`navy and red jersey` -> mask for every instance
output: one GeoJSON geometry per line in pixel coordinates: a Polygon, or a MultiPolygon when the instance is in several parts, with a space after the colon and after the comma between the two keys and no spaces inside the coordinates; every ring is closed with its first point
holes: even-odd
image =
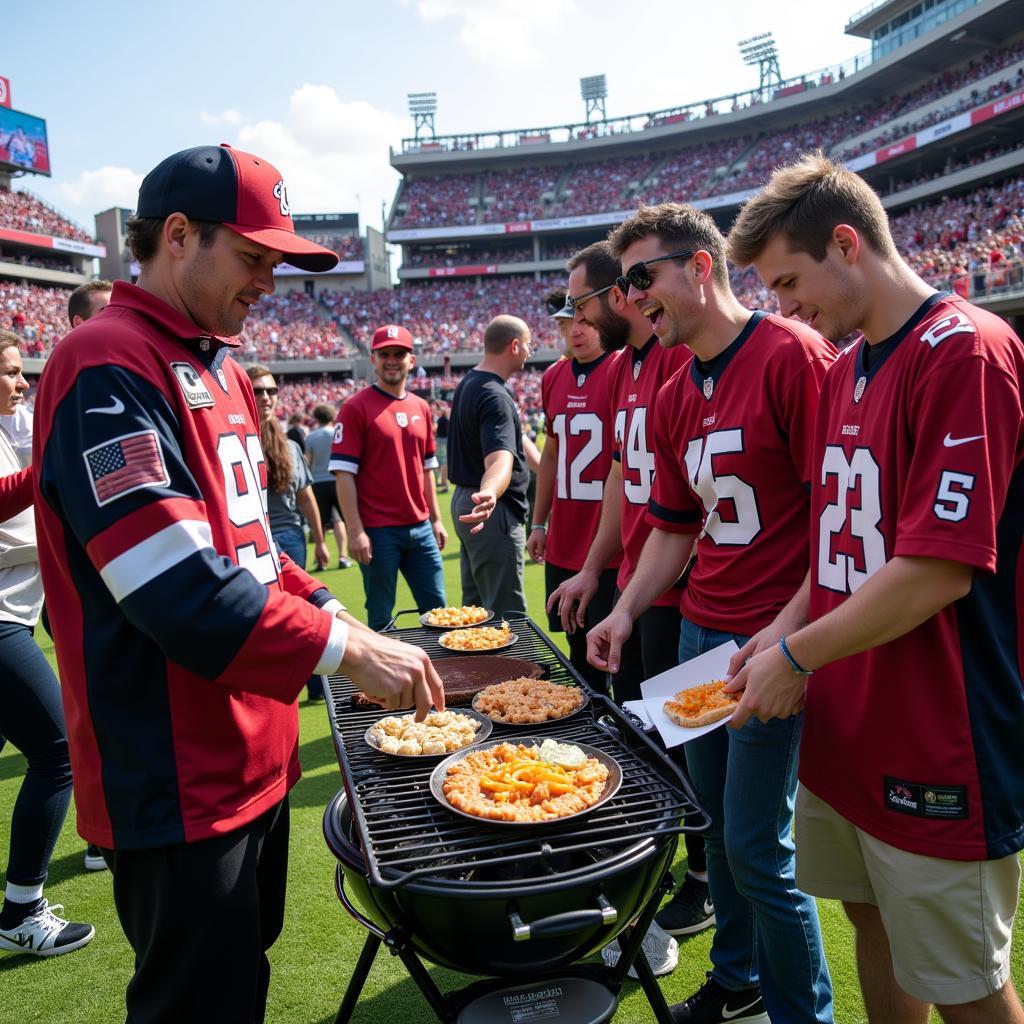
{"type": "Polygon", "coordinates": [[[49,358],[38,389],[33,457],[39,556],[58,659],[68,729],[80,834],[102,847],[143,848],[204,839],[244,825],[280,801],[298,778],[296,697],[312,671],[326,672],[336,631],[326,610],[331,594],[286,558],[277,559],[266,517],[266,475],[251,384],[220,339],[211,338],[157,296],[117,281],[109,308],[70,333],[49,358]]]}
{"type": "Polygon", "coordinates": [[[770,623],[802,584],[808,568],[808,529],[814,426],[822,380],[836,356],[835,348],[812,330],[795,321],[755,311],[734,341],[707,365],[695,358],[664,385],[657,399],[655,473],[647,521],[653,527],[677,533],[701,533],[697,543],[697,557],[679,606],[683,615],[695,623],[717,630],[751,636],[770,623]]]}
{"type": "MultiPolygon", "coordinates": [[[[617,361],[612,382],[612,398],[614,413],[612,458],[620,463],[622,475],[621,525],[623,554],[616,585],[621,593],[627,586],[637,565],[645,542],[652,529],[645,519],[655,473],[655,408],[658,394],[663,384],[678,370],[687,365],[692,356],[690,350],[681,345],[668,349],[662,348],[656,336],[652,336],[641,349],[627,347],[617,361]]],[[[679,590],[671,588],[653,603],[658,606],[673,606],[679,603],[679,590]]]]}
{"type": "MultiPolygon", "coordinates": [[[[545,560],[560,568],[579,571],[582,567],[599,524],[605,483],[611,465],[613,422],[610,387],[618,354],[602,354],[598,359],[582,365],[574,359],[563,359],[546,369],[541,381],[542,402],[548,433],[557,439],[558,457],[556,479],[545,547],[545,560]]],[[[609,567],[619,567],[622,556],[617,554],[609,563],[609,567]]]]}
{"type": "Polygon", "coordinates": [[[438,467],[431,410],[421,397],[410,393],[399,399],[374,385],[357,393],[344,402],[335,430],[329,466],[330,471],[356,475],[359,514],[365,527],[407,526],[424,522],[430,517],[425,494],[424,471],[438,467]]]}
{"type": "Polygon", "coordinates": [[[953,860],[981,860],[1008,856],[1024,847],[1024,688],[1022,682],[1024,567],[1024,417],[1022,413],[1024,347],[1003,320],[956,297],[941,292],[928,298],[898,333],[870,351],[864,341],[841,355],[825,378],[816,428],[812,520],[810,618],[815,620],[835,609],[894,556],[930,557],[964,563],[975,568],[971,591],[902,637],[821,668],[809,679],[800,763],[801,782],[854,824],[888,844],[916,853],[953,860]]]}

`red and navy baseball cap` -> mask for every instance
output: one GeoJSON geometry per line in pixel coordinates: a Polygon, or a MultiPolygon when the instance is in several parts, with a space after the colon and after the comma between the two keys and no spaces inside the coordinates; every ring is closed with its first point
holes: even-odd
{"type": "Polygon", "coordinates": [[[411,333],[405,328],[399,325],[392,324],[379,327],[372,336],[371,351],[389,347],[399,347],[413,351],[413,341],[411,333]]]}
{"type": "Polygon", "coordinates": [[[276,167],[261,158],[222,144],[218,146],[202,146],[181,151],[165,159],[144,178],[139,193],[136,215],[143,218],[164,218],[178,211],[192,220],[218,222],[245,238],[284,254],[286,262],[302,270],[320,272],[331,270],[340,261],[337,254],[295,233],[284,180],[276,167]]]}

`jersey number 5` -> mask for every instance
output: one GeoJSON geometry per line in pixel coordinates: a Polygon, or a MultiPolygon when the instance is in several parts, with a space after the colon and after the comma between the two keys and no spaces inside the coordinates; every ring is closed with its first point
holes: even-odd
{"type": "Polygon", "coordinates": [[[712,432],[704,438],[695,438],[688,443],[685,458],[690,487],[701,499],[707,515],[705,531],[718,545],[744,546],[750,544],[762,530],[756,496],[753,487],[736,475],[715,476],[712,457],[723,454],[742,453],[744,449],[742,429],[731,429],[712,432]],[[735,511],[735,521],[722,521],[717,505],[723,500],[732,501],[735,511]]]}
{"type": "Polygon", "coordinates": [[[254,541],[236,546],[235,561],[241,567],[248,570],[259,582],[269,585],[275,583],[279,576],[279,562],[271,539],[267,515],[265,490],[260,481],[259,467],[264,460],[259,438],[253,435],[246,435],[245,445],[237,434],[224,434],[218,440],[217,449],[223,472],[229,519],[236,528],[247,528],[254,541]]]}
{"type": "Polygon", "coordinates": [[[821,515],[820,522],[817,567],[819,583],[828,589],[842,593],[853,593],[872,575],[886,563],[885,539],[878,527],[881,517],[880,471],[869,448],[856,448],[848,461],[842,446],[827,446],[822,465],[822,485],[827,488],[830,476],[836,479],[836,501],[826,506],[821,515]],[[833,550],[833,539],[845,534],[859,542],[863,553],[863,569],[858,568],[854,555],[833,550]]]}

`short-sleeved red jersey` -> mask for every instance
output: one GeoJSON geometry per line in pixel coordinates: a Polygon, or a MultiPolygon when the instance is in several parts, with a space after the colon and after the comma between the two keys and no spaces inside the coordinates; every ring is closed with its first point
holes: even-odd
{"type": "Polygon", "coordinates": [[[424,470],[437,468],[436,445],[430,407],[421,397],[410,393],[398,399],[373,384],[344,401],[334,437],[329,468],[333,472],[346,472],[355,475],[359,512],[365,527],[404,526],[422,523],[429,517],[424,484],[424,470]]]}
{"type": "Polygon", "coordinates": [[[1021,672],[1024,632],[1022,628],[1024,501],[1022,390],[1024,347],[1003,320],[958,298],[941,292],[929,298],[899,332],[869,354],[864,341],[843,354],[826,376],[816,429],[812,516],[810,617],[817,620],[840,605],[895,555],[955,560],[976,567],[971,592],[901,637],[819,669],[809,680],[800,764],[800,780],[854,824],[892,846],[935,857],[969,861],[1002,857],[1024,848],[1024,691],[1021,672]]]}
{"type": "MultiPolygon", "coordinates": [[[[592,362],[583,365],[572,359],[560,360],[545,371],[541,381],[542,403],[549,435],[557,439],[558,457],[556,481],[545,548],[545,559],[556,566],[573,571],[581,570],[598,527],[606,479],[611,465],[613,420],[610,387],[619,353],[602,355],[592,362]]],[[[621,554],[608,563],[610,567],[619,567],[621,554]]]]}
{"type": "MultiPolygon", "coordinates": [[[[621,592],[629,583],[651,528],[645,519],[655,473],[654,436],[656,400],[662,385],[693,357],[684,345],[665,350],[653,335],[641,349],[627,347],[617,362],[612,387],[613,405],[615,414],[612,457],[621,464],[623,491],[621,505],[621,525],[623,544],[623,556],[616,585],[621,592]]],[[[653,603],[659,606],[673,606],[679,602],[679,591],[672,588],[653,603]]]]}
{"type": "Polygon", "coordinates": [[[758,312],[753,314],[737,338],[708,366],[695,359],[665,384],[658,397],[656,420],[656,470],[647,520],[651,526],[671,532],[696,533],[706,522],[706,530],[698,542],[697,558],[681,601],[681,613],[696,624],[749,636],[769,624],[801,585],[808,568],[809,485],[812,474],[813,430],[822,380],[836,355],[834,347],[801,323],[758,312]]]}

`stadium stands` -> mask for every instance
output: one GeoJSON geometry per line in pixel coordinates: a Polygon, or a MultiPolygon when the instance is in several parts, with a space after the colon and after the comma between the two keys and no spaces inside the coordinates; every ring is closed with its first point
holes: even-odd
{"type": "Polygon", "coordinates": [[[406,206],[405,213],[396,219],[394,226],[413,227],[432,224],[451,225],[462,225],[476,223],[475,210],[470,206],[469,199],[478,190],[478,180],[475,174],[459,174],[419,178],[408,183],[403,190],[401,200],[406,206]]]}
{"type": "Polygon", "coordinates": [[[68,238],[83,242],[93,242],[92,237],[83,229],[33,195],[0,187],[0,228],[6,228],[50,236],[68,238]]]}

